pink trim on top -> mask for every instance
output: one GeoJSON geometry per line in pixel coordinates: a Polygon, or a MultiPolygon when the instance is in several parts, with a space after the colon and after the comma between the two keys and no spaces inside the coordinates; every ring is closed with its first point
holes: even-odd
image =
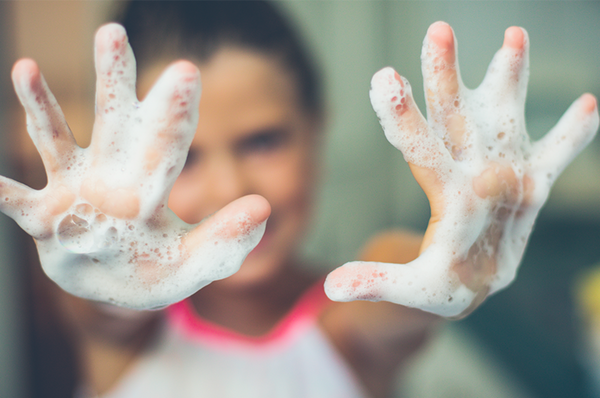
{"type": "Polygon", "coordinates": [[[314,325],[323,309],[332,302],[325,295],[323,284],[324,280],[320,280],[302,295],[287,315],[282,318],[269,332],[262,336],[255,337],[242,334],[204,319],[197,314],[190,299],[186,299],[167,308],[167,315],[169,322],[190,339],[224,347],[234,346],[259,347],[263,348],[267,345],[283,344],[294,339],[293,338],[308,327],[314,325]]]}

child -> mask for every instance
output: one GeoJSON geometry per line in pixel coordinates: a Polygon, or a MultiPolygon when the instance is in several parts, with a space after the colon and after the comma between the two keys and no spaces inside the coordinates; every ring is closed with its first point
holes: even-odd
{"type": "MultiPolygon", "coordinates": [[[[35,237],[46,271],[64,288],[79,295],[138,308],[159,306],[182,293],[163,288],[186,279],[184,260],[167,269],[155,266],[167,257],[193,257],[206,241],[237,250],[230,240],[249,240],[252,247],[268,216],[265,233],[235,275],[209,284],[163,312],[133,312],[62,295],[63,307],[69,317],[83,370],[80,393],[106,397],[163,396],[387,396],[397,369],[421,343],[439,318],[402,305],[419,308],[448,317],[466,316],[490,294],[511,282],[535,217],[559,171],[591,139],[597,127],[596,101],[590,94],[581,97],[547,138],[532,146],[523,140],[523,112],[527,65],[527,37],[523,29],[511,27],[480,91],[466,92],[459,80],[452,30],[444,23],[433,24],[427,34],[423,57],[429,119],[427,123],[415,108],[408,83],[388,68],[378,73],[372,81],[372,101],[389,140],[401,150],[429,199],[433,216],[423,239],[399,231],[377,237],[366,247],[362,259],[373,262],[347,265],[333,272],[325,282],[328,296],[347,303],[329,303],[321,289],[322,277],[310,274],[294,253],[308,218],[317,170],[322,110],[317,77],[297,40],[280,16],[268,4],[205,2],[132,2],[122,18],[138,60],[138,88],[141,105],[132,97],[133,67],[123,30],[112,24],[97,32],[97,115],[92,145],[84,156],[74,144],[33,62],[25,59],[14,66],[15,87],[29,115],[29,130],[41,153],[49,175],[49,187],[37,193],[3,178],[1,208],[35,237]],[[110,260],[83,238],[108,219],[116,227],[101,230],[108,235],[128,239],[132,250],[122,250],[110,260]],[[162,242],[144,249],[142,235],[159,232],[166,242],[174,231],[185,230],[177,251],[162,242]],[[202,72],[202,99],[198,105],[197,74],[191,62],[174,63],[150,91],[160,71],[177,57],[191,60],[202,72]],[[185,164],[174,155],[186,152],[185,130],[196,123],[196,108],[200,116],[185,164]],[[162,206],[171,187],[167,205],[177,216],[196,229],[174,222],[162,206]],[[131,263],[133,283],[112,275],[131,263]],[[120,138],[143,125],[134,147],[120,138]],[[81,177],[75,158],[91,165],[81,177]],[[162,186],[151,176],[164,173],[162,186]],[[100,277],[111,282],[100,290],[100,277]],[[139,159],[135,148],[147,146],[139,159]],[[155,112],[134,113],[152,106],[155,112]],[[58,262],[49,255],[59,252],[58,262]]],[[[232,253],[217,248],[217,264],[232,253]]],[[[206,285],[211,279],[204,275],[191,285],[206,285]]]]}

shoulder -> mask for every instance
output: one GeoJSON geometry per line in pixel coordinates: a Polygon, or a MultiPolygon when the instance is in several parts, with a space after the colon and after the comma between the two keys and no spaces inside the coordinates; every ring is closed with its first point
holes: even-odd
{"type": "Polygon", "coordinates": [[[365,244],[362,248],[358,256],[358,260],[397,263],[406,263],[415,259],[419,254],[421,243],[424,236],[420,233],[399,229],[388,229],[380,232],[372,236],[365,244]]]}

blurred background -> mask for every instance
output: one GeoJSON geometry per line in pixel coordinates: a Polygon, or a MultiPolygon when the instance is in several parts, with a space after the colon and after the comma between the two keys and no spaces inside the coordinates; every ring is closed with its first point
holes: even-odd
{"type": "MultiPolygon", "coordinates": [[[[581,93],[590,92],[600,97],[600,1],[288,1],[279,3],[302,31],[324,72],[329,110],[328,132],[322,183],[313,230],[306,244],[306,255],[329,264],[339,264],[352,259],[367,237],[384,228],[403,227],[423,232],[430,212],[425,196],[413,179],[400,153],[387,143],[369,103],[368,91],[372,74],[388,64],[411,81],[417,103],[424,109],[420,63],[421,44],[429,24],[441,19],[453,25],[458,42],[461,73],[467,86],[474,89],[480,82],[495,51],[502,45],[504,29],[515,24],[526,28],[531,39],[530,80],[526,112],[529,134],[535,139],[541,137],[581,93]]],[[[537,223],[517,279],[509,288],[492,297],[468,319],[450,324],[399,380],[398,395],[426,397],[519,397],[600,397],[600,390],[595,390],[583,352],[590,352],[585,339],[587,327],[576,297],[576,282],[600,261],[600,139],[596,139],[560,177],[537,223]]],[[[10,84],[10,67],[20,56],[36,59],[81,146],[87,146],[93,120],[93,35],[98,26],[109,19],[113,5],[111,1],[47,1],[0,1],[0,174],[12,176],[12,149],[24,135],[15,121],[25,119],[10,84]]],[[[25,281],[13,240],[21,237],[15,224],[5,216],[0,217],[0,397],[28,397],[31,387],[28,378],[28,326],[23,314],[21,289],[25,281]]],[[[22,156],[36,158],[32,147],[22,156]]]]}

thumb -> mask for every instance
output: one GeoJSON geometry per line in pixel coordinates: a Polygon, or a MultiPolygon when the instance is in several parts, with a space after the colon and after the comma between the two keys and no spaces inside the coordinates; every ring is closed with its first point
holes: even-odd
{"type": "Polygon", "coordinates": [[[447,317],[457,316],[467,309],[476,296],[449,271],[449,265],[434,261],[436,256],[432,256],[432,250],[426,250],[419,258],[407,264],[399,264],[368,262],[351,262],[346,264],[330,273],[325,282],[325,292],[332,301],[351,301],[355,300],[386,301],[409,307],[416,308],[439,315],[447,317]]]}
{"type": "Polygon", "coordinates": [[[259,242],[264,232],[264,228],[271,211],[269,203],[262,196],[256,195],[249,195],[238,199],[230,203],[217,212],[203,220],[197,227],[188,234],[184,240],[184,244],[190,248],[200,244],[206,240],[226,240],[228,241],[235,240],[239,242],[250,240],[255,246],[259,242]]]}
{"type": "Polygon", "coordinates": [[[265,231],[267,219],[270,214],[271,209],[267,200],[258,195],[248,195],[232,202],[199,224],[182,239],[182,248],[191,258],[195,253],[202,254],[204,264],[212,264],[220,270],[212,270],[218,274],[213,276],[214,280],[224,278],[231,275],[237,271],[246,257],[260,241],[265,231]]]}

